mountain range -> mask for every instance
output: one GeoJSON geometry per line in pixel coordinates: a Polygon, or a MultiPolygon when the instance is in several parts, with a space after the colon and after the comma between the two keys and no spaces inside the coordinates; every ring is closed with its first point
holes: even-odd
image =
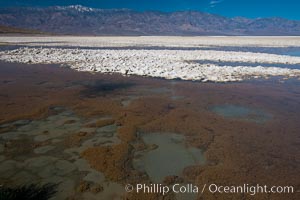
{"type": "Polygon", "coordinates": [[[100,9],[84,7],[79,5],[71,6],[35,7],[20,7],[0,8],[0,25],[24,29],[35,30],[48,33],[74,35],[126,35],[130,36],[143,35],[180,35],[185,36],[208,35],[300,35],[300,21],[290,20],[277,17],[251,19],[239,17],[232,18],[196,11],[181,11],[173,12],[145,11],[141,12],[127,9],[100,9]]]}

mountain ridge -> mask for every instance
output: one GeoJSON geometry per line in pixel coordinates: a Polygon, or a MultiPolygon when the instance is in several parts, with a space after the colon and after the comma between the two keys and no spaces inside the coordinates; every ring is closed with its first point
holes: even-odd
{"type": "Polygon", "coordinates": [[[151,11],[136,11],[128,9],[107,9],[91,8],[78,5],[72,5],[70,6],[34,7],[20,7],[0,8],[0,24],[6,26],[21,28],[38,30],[44,32],[59,34],[78,35],[124,35],[128,36],[147,35],[166,35],[183,36],[218,35],[254,35],[285,35],[300,36],[300,21],[286,19],[277,17],[252,19],[241,17],[237,17],[231,18],[213,14],[197,11],[179,11],[173,12],[151,11]]]}

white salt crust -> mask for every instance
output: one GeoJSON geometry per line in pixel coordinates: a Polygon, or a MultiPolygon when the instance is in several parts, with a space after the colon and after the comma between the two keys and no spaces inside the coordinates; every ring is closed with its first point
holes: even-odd
{"type": "Polygon", "coordinates": [[[40,63],[69,65],[72,69],[80,71],[86,71],[106,73],[118,73],[130,75],[137,75],[155,77],[160,77],[168,79],[198,80],[204,82],[208,81],[219,82],[226,82],[239,81],[251,78],[257,78],[273,76],[282,76],[288,78],[293,77],[300,78],[300,69],[294,69],[275,67],[264,67],[259,65],[266,64],[270,65],[274,64],[278,65],[283,64],[300,65],[300,57],[296,57],[281,55],[262,53],[258,53],[231,51],[203,50],[185,50],[143,49],[136,50],[132,49],[95,49],[53,48],[47,47],[52,40],[51,45],[58,44],[65,46],[82,46],[78,44],[88,45],[91,47],[110,47],[114,45],[120,47],[127,45],[125,44],[138,46],[159,44],[168,47],[175,45],[181,45],[181,47],[192,46],[198,43],[209,45],[213,45],[213,41],[224,41],[220,44],[228,44],[230,40],[232,45],[256,45],[267,46],[290,45],[292,40],[294,45],[300,43],[298,37],[282,37],[275,41],[268,38],[258,37],[245,38],[239,37],[206,37],[184,38],[173,37],[168,38],[162,37],[135,37],[129,38],[115,37],[6,37],[0,38],[0,42],[5,42],[11,44],[17,42],[22,45],[33,46],[39,45],[41,48],[32,47],[18,48],[14,50],[0,51],[0,60],[10,62],[30,63],[35,64],[40,63]],[[215,62],[240,62],[249,63],[249,66],[218,66],[215,62]],[[203,64],[194,62],[198,60],[206,60],[208,64],[203,64]],[[176,38],[178,39],[178,44],[174,44],[176,38]],[[87,39],[86,42],[81,39],[87,39]],[[210,61],[215,64],[209,64],[210,61]],[[167,39],[163,42],[163,38],[167,39]],[[205,43],[205,38],[208,39],[205,43]],[[104,39],[107,39],[106,44],[104,39]]]}

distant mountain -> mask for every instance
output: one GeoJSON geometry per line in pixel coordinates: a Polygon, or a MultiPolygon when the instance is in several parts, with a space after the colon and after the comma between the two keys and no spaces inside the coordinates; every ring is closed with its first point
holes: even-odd
{"type": "Polygon", "coordinates": [[[60,34],[85,35],[187,35],[279,35],[300,35],[300,21],[296,21],[279,18],[268,18],[250,19],[238,17],[234,18],[228,18],[217,15],[195,11],[167,12],[150,11],[140,12],[126,9],[116,10],[98,9],[85,7],[79,5],[60,7],[59,6],[42,8],[30,7],[22,7],[0,8],[0,25],[29,29],[33,29],[45,32],[60,34]]]}

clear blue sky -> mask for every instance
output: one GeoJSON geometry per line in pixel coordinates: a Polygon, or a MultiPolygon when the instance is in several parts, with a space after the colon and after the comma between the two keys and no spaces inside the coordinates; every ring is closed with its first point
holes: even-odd
{"type": "Polygon", "coordinates": [[[300,0],[0,0],[0,6],[4,7],[7,6],[41,6],[64,5],[71,5],[78,4],[91,7],[104,8],[127,8],[140,11],[149,10],[169,11],[188,10],[197,10],[231,17],[240,16],[252,18],[265,17],[280,17],[300,20],[300,0]]]}

